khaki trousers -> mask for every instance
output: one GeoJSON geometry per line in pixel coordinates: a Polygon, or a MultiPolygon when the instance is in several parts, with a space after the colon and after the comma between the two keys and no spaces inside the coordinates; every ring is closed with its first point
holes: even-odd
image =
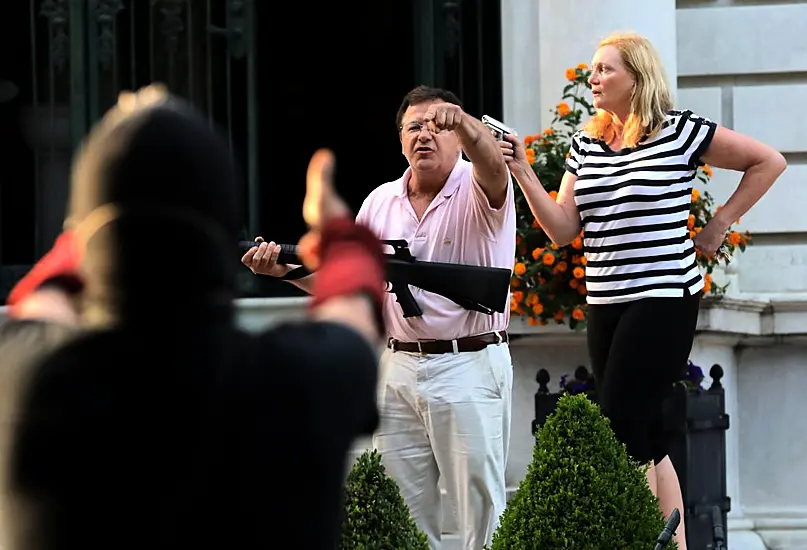
{"type": "Polygon", "coordinates": [[[438,480],[443,477],[452,509],[455,514],[463,550],[479,550],[490,542],[506,503],[505,467],[509,448],[513,370],[508,343],[490,345],[481,351],[427,355],[387,350],[381,356],[379,388],[380,424],[372,442],[380,453],[387,473],[396,481],[416,523],[427,535],[432,550],[440,550],[442,526],[442,506],[438,480]]]}

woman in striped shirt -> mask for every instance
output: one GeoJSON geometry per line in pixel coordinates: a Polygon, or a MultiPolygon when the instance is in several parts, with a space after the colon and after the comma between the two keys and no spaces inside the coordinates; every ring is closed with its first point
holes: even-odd
{"type": "MultiPolygon", "coordinates": [[[[648,485],[658,497],[665,517],[676,507],[683,511],[680,483],[667,454],[662,428],[662,403],[673,382],[685,368],[694,338],[704,282],[696,261],[696,250],[710,257],[719,249],[732,222],[742,216],[758,201],[785,169],[785,160],[776,150],[687,111],[674,110],[671,93],[660,60],[652,45],[641,36],[621,34],[606,38],[595,53],[590,80],[596,114],[573,138],[557,201],[549,197],[526,159],[524,148],[517,138],[506,136],[501,148],[540,225],[557,245],[567,245],[583,230],[589,312],[587,335],[590,358],[601,406],[619,440],[626,444],[629,455],[648,465],[648,485]],[[704,163],[745,173],[735,193],[700,233],[690,240],[687,226],[693,182],[698,167],[704,163]]],[[[683,521],[676,536],[679,548],[686,549],[683,521]]]]}

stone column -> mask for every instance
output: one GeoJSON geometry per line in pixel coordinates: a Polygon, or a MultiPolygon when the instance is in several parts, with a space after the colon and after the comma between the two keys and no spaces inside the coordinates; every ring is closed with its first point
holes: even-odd
{"type": "Polygon", "coordinates": [[[539,54],[539,21],[540,2],[528,0],[503,0],[501,5],[503,97],[503,122],[517,131],[522,136],[535,133],[541,129],[541,60],[539,54]]]}

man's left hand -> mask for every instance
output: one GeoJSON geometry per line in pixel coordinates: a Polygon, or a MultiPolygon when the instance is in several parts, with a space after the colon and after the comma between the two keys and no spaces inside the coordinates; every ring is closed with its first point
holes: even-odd
{"type": "Polygon", "coordinates": [[[449,103],[439,103],[431,106],[427,111],[424,117],[424,121],[432,132],[437,133],[444,131],[454,131],[461,123],[465,114],[462,109],[457,105],[449,103]]]}

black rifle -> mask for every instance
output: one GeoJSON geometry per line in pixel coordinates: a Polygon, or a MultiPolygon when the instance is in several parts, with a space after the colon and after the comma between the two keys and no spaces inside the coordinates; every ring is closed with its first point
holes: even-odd
{"type": "Polygon", "coordinates": [[[722,518],[722,512],[720,506],[714,506],[712,509],[713,533],[713,544],[712,548],[715,550],[726,550],[725,539],[725,533],[722,518]]]}
{"type": "MultiPolygon", "coordinates": [[[[489,315],[495,312],[504,313],[507,306],[511,279],[511,270],[507,269],[437,262],[421,261],[412,256],[405,240],[386,240],[382,243],[393,247],[393,254],[383,254],[386,258],[386,279],[391,284],[390,292],[395,294],[405,318],[421,316],[423,312],[409,289],[409,285],[443,296],[467,310],[481,312],[489,315]]],[[[298,265],[302,263],[299,259],[296,245],[282,244],[277,263],[285,265],[298,265]]],[[[289,279],[298,279],[310,273],[304,268],[298,268],[284,278],[289,279]]],[[[259,244],[253,241],[240,241],[240,248],[247,250],[259,244]]]]}
{"type": "Polygon", "coordinates": [[[674,508],[664,528],[658,537],[655,546],[655,550],[661,550],[667,545],[672,538],[680,522],[680,513],[678,509],[674,508]]]}

